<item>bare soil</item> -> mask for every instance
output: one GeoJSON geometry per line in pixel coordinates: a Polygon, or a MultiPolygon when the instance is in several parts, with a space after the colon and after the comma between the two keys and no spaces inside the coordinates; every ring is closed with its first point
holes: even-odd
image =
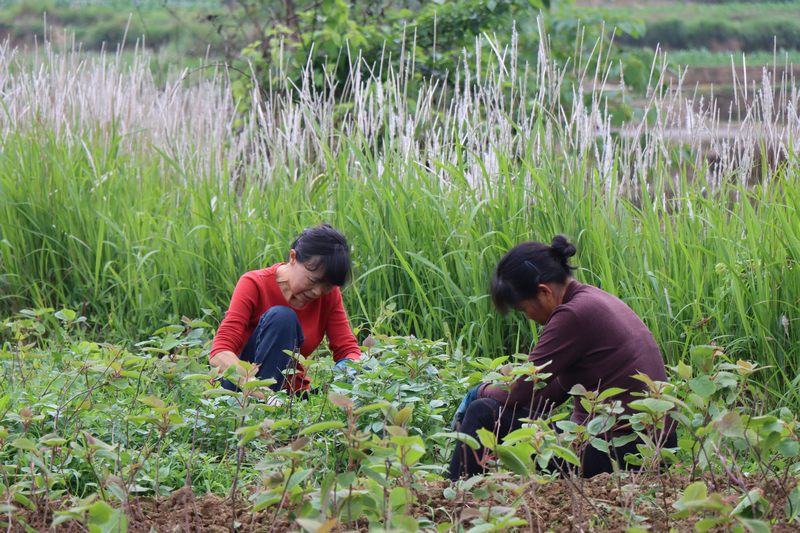
{"type": "MultiPolygon", "coordinates": [[[[493,507],[510,507],[519,503],[517,516],[525,518],[529,525],[520,531],[598,531],[621,532],[633,525],[645,526],[653,531],[691,531],[697,518],[676,520],[670,516],[674,511],[672,505],[689,482],[684,478],[630,476],[614,478],[607,474],[586,480],[558,480],[542,484],[527,485],[517,497],[510,485],[518,483],[511,478],[494,480],[492,486],[506,486],[490,492],[487,498],[476,500],[473,496],[479,488],[490,488],[484,480],[467,493],[458,493],[454,499],[447,499],[444,490],[451,485],[448,481],[425,482],[416,487],[417,501],[411,511],[411,515],[441,523],[445,522],[470,524],[493,507]]],[[[236,515],[230,498],[211,494],[196,496],[187,488],[181,488],[165,499],[137,498],[127,506],[128,532],[135,533],[209,532],[280,532],[300,529],[297,523],[289,520],[289,510],[283,509],[277,517],[274,508],[252,514],[246,501],[237,501],[236,515]]],[[[785,489],[777,486],[761,487],[771,506],[767,519],[773,520],[772,532],[800,531],[800,525],[784,524],[785,489]]],[[[51,509],[40,512],[26,512],[20,517],[38,531],[65,533],[88,531],[85,526],[76,521],[51,529],[52,511],[66,502],[52,502],[51,509]]],[[[337,525],[332,531],[368,531],[370,525],[363,519],[354,523],[337,525]]],[[[24,531],[21,521],[14,521],[9,531],[24,531]]],[[[730,496],[734,505],[738,498],[730,496]]]]}

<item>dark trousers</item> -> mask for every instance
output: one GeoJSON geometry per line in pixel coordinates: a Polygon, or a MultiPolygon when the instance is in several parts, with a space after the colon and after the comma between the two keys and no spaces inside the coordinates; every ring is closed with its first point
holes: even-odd
{"type": "MultiPolygon", "coordinates": [[[[469,405],[459,430],[477,439],[477,430],[484,427],[497,435],[499,442],[505,435],[522,426],[517,418],[527,418],[530,413],[515,413],[512,409],[506,408],[498,400],[483,398],[474,401],[469,405]]],[[[609,455],[589,445],[585,446],[581,460],[583,477],[591,477],[604,472],[613,472],[611,457],[624,469],[629,466],[624,460],[625,455],[639,453],[636,446],[642,442],[637,440],[620,447],[612,447],[609,455]]],[[[454,481],[465,476],[471,476],[484,473],[485,469],[481,462],[484,456],[484,447],[474,450],[462,442],[457,442],[450,464],[447,477],[454,481]]],[[[552,462],[550,468],[566,471],[574,466],[561,462],[552,462]]],[[[664,447],[673,447],[677,445],[677,439],[674,431],[665,442],[664,447]]]]}
{"type": "MultiPolygon", "coordinates": [[[[257,326],[239,356],[240,360],[259,365],[256,379],[275,379],[276,383],[269,387],[278,392],[283,386],[285,378],[282,372],[288,368],[294,368],[295,361],[286,351],[293,353],[298,351],[304,340],[303,332],[295,312],[287,306],[273,306],[262,315],[257,326]]],[[[230,381],[223,379],[221,384],[227,390],[238,391],[238,387],[230,381]]]]}

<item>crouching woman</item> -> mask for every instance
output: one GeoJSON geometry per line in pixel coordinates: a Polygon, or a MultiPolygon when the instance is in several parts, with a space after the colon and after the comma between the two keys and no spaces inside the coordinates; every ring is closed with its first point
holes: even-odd
{"type": "MultiPolygon", "coordinates": [[[[335,365],[344,370],[353,370],[345,366],[360,359],[360,349],[350,326],[343,304],[340,288],[348,281],[351,271],[349,248],[344,236],[326,223],[304,230],[290,246],[287,262],[278,263],[266,268],[245,273],[239,280],[234,290],[229,308],[214,338],[210,355],[210,364],[222,374],[232,365],[245,361],[258,365],[256,379],[275,379],[270,388],[274,391],[285,389],[290,393],[305,396],[310,388],[310,381],[303,366],[288,354],[299,353],[308,358],[327,335],[335,365]],[[288,378],[284,374],[287,369],[295,370],[288,378]]],[[[238,390],[238,384],[222,379],[222,386],[230,390],[238,390]]],[[[256,391],[256,396],[268,400],[274,397],[270,392],[256,391]]]]}
{"type": "MultiPolygon", "coordinates": [[[[646,385],[632,376],[642,373],[657,381],[666,381],[664,361],[654,337],[638,316],[620,299],[598,288],[578,282],[572,276],[573,267],[567,262],[577,249],[562,236],[556,236],[550,246],[537,242],[526,242],[511,249],[499,262],[493,275],[490,289],[493,302],[500,311],[516,310],[544,327],[529,358],[537,366],[547,365],[543,372],[551,374],[544,387],[534,392],[534,383],[520,376],[508,390],[485,383],[469,391],[456,414],[460,432],[476,437],[480,427],[494,432],[501,438],[521,425],[520,418],[534,418],[546,416],[557,406],[566,401],[573,386],[579,384],[592,391],[617,387],[627,390],[617,397],[629,413],[627,404],[635,398],[632,394],[644,390],[646,385]]],[[[588,477],[612,470],[611,456],[624,468],[624,455],[636,452],[637,440],[611,450],[610,454],[587,446],[581,459],[583,476],[588,477]]],[[[459,441],[456,446],[447,474],[451,480],[482,473],[482,449],[475,451],[459,441]]],[[[588,415],[576,396],[571,419],[574,423],[586,424],[588,415]]],[[[671,447],[677,444],[671,427],[660,436],[662,446],[671,447]]]]}

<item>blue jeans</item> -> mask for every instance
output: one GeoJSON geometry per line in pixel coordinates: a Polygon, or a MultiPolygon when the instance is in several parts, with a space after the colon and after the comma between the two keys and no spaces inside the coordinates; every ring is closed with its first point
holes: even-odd
{"type": "MultiPolygon", "coordinates": [[[[288,368],[294,368],[295,360],[284,351],[297,352],[304,341],[303,332],[295,312],[287,306],[273,306],[262,315],[257,326],[239,356],[240,360],[260,365],[256,379],[273,379],[277,382],[269,387],[275,391],[279,391],[283,386],[285,378],[282,372],[288,368]]],[[[239,391],[238,386],[224,378],[221,382],[223,388],[233,391],[239,391]]]]}

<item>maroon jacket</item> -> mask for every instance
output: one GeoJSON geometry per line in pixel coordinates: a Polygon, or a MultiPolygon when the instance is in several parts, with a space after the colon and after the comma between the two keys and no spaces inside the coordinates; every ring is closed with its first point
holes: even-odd
{"type": "MultiPolygon", "coordinates": [[[[631,377],[640,372],[657,381],[666,381],[665,367],[661,352],[651,332],[631,308],[618,298],[595,287],[570,280],[562,303],[552,312],[528,360],[539,366],[549,362],[543,371],[552,374],[545,387],[535,392],[533,409],[531,410],[533,383],[521,377],[512,384],[510,391],[488,384],[481,385],[478,397],[497,399],[516,411],[518,417],[536,416],[569,399],[568,391],[576,384],[581,384],[588,390],[602,390],[613,387],[619,387],[630,391],[614,397],[626,404],[635,398],[629,393],[647,389],[645,384],[631,377]]],[[[573,422],[585,423],[587,414],[576,397],[572,417],[573,422]]]]}

